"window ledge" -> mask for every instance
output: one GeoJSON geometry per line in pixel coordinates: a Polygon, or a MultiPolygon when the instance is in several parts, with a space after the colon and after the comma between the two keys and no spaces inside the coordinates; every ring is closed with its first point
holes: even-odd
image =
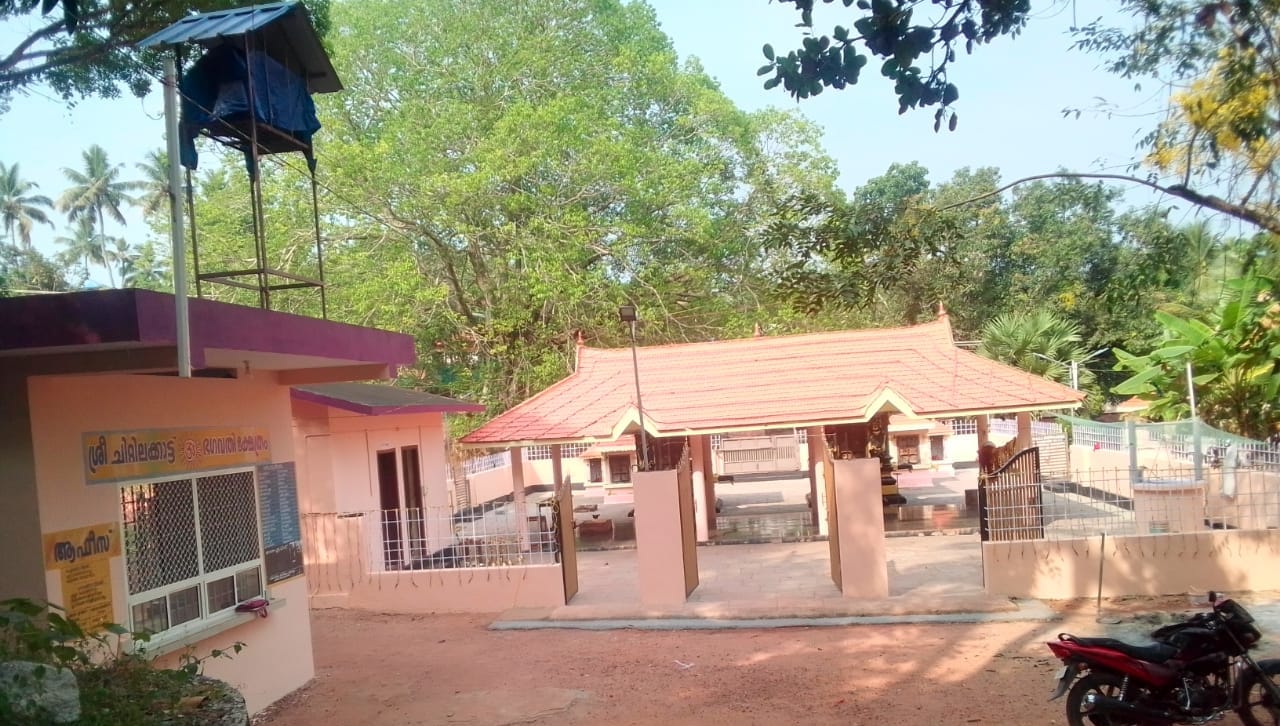
{"type": "MultiPolygon", "coordinates": [[[[233,612],[200,623],[189,629],[177,632],[161,634],[147,641],[130,641],[123,646],[126,653],[136,652],[152,657],[157,657],[183,650],[211,637],[238,627],[260,617],[257,613],[251,612],[245,613],[233,612]]],[[[271,613],[286,606],[287,602],[286,598],[277,598],[269,601],[268,612],[271,613]]]]}

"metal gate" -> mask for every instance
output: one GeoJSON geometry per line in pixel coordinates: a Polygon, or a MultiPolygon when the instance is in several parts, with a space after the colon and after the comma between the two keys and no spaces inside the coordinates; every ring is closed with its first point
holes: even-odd
{"type": "Polygon", "coordinates": [[[835,489],[834,464],[829,450],[824,441],[819,448],[823,458],[816,465],[822,469],[827,508],[828,541],[830,558],[831,577],[838,590],[843,592],[837,505],[835,489]]]}
{"type": "Polygon", "coordinates": [[[724,436],[717,453],[720,458],[720,471],[727,475],[771,472],[798,471],[800,467],[800,459],[798,455],[796,434],[792,431],[785,434],[772,434],[764,433],[748,435],[724,436]]]}
{"type": "Polygon", "coordinates": [[[979,528],[981,541],[1013,541],[1042,539],[1044,535],[1042,488],[1039,452],[1037,446],[1020,451],[993,472],[980,474],[978,491],[979,503],[979,528]]]}
{"type": "Polygon", "coordinates": [[[564,591],[564,599],[566,606],[578,592],[578,573],[571,485],[560,484],[553,506],[553,525],[558,546],[557,560],[561,566],[564,591]]]}
{"type": "Polygon", "coordinates": [[[677,470],[677,480],[680,514],[680,524],[682,543],[685,590],[686,597],[699,585],[699,577],[696,546],[697,545],[691,463],[688,448],[686,447],[677,470]]]}

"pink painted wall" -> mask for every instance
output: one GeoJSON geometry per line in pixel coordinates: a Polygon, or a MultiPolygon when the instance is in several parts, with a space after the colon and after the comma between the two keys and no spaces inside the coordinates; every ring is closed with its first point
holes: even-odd
{"type": "Polygon", "coordinates": [[[382,612],[420,613],[445,612],[498,612],[517,607],[557,607],[565,603],[561,568],[554,564],[503,567],[377,572],[376,528],[371,530],[368,516],[342,517],[329,514],[311,514],[303,517],[303,529],[309,600],[313,607],[346,607],[382,612]]]}
{"type": "Polygon", "coordinates": [[[834,485],[837,507],[836,512],[839,535],[842,594],[846,597],[865,598],[883,598],[889,595],[883,512],[880,483],[880,467],[878,459],[856,459],[834,461],[834,485]]]}
{"type": "Polygon", "coordinates": [[[673,470],[638,472],[634,473],[635,522],[639,581],[642,604],[655,606],[683,604],[686,600],[686,588],[677,473],[673,470]]]}
{"type": "Polygon", "coordinates": [[[1229,497],[1223,494],[1224,472],[1220,469],[1206,469],[1206,514],[1211,521],[1243,529],[1265,529],[1280,528],[1280,472],[1257,470],[1239,469],[1234,473],[1235,483],[1234,496],[1229,497]]]}
{"type": "MultiPolygon", "coordinates": [[[[1280,589],[1280,530],[1259,531],[1207,531],[1190,534],[1107,537],[1102,590],[1105,597],[1165,595],[1216,590],[1231,592],[1280,589]]],[[[982,543],[986,589],[990,594],[1011,597],[1058,599],[1096,597],[1101,543],[1100,536],[1073,540],[982,543]]]]}
{"type": "MultiPolygon", "coordinates": [[[[29,380],[33,450],[37,480],[40,526],[44,533],[120,520],[118,486],[111,484],[86,485],[80,435],[89,431],[216,426],[259,426],[268,430],[274,462],[295,460],[288,388],[277,385],[269,374],[241,379],[182,379],[162,376],[118,375],[35,377],[29,380]]],[[[270,597],[295,598],[294,607],[285,607],[263,622],[243,625],[192,645],[200,654],[238,639],[248,646],[234,661],[217,665],[219,675],[238,685],[246,684],[250,711],[254,713],[306,683],[314,676],[309,615],[304,603],[305,580],[300,578],[270,586],[270,597]]],[[[123,557],[116,557],[110,562],[116,622],[127,623],[127,588],[123,557]]],[[[62,602],[59,573],[48,571],[45,578],[50,602],[62,602]]]]}
{"type": "MultiPolygon", "coordinates": [[[[477,504],[513,494],[513,482],[510,466],[505,466],[467,476],[470,483],[472,504],[477,504]]],[[[541,460],[530,461],[524,458],[523,465],[524,483],[526,487],[554,485],[551,460],[541,460]]],[[[562,476],[568,476],[573,484],[587,483],[589,478],[589,465],[585,460],[574,457],[562,458],[563,471],[562,476]]],[[[603,466],[604,477],[607,481],[609,475],[607,461],[603,466]]],[[[603,486],[598,483],[586,486],[603,486]]]]}
{"type": "Polygon", "coordinates": [[[345,593],[316,593],[310,599],[314,608],[339,607],[391,613],[497,613],[513,608],[550,608],[565,605],[562,575],[558,564],[506,568],[486,568],[388,572],[372,574],[348,587],[345,593]]]}

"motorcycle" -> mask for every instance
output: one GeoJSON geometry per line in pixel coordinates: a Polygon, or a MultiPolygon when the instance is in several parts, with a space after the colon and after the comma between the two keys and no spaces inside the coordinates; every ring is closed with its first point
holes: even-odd
{"type": "Polygon", "coordinates": [[[1084,638],[1065,633],[1046,645],[1063,664],[1056,677],[1058,683],[1050,701],[1066,696],[1066,713],[1069,726],[1168,726],[1174,724],[1199,724],[1221,719],[1233,710],[1246,726],[1280,725],[1280,659],[1254,661],[1249,653],[1263,637],[1249,612],[1236,602],[1209,593],[1210,610],[1151,632],[1152,645],[1136,645],[1109,638],[1084,638]]]}

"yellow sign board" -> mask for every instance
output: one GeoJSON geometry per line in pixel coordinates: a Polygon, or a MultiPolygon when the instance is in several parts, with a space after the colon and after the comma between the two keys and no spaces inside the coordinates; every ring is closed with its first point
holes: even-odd
{"type": "Polygon", "coordinates": [[[108,559],[98,558],[77,563],[61,569],[62,598],[67,617],[75,622],[87,632],[95,632],[105,625],[114,622],[113,590],[108,559]]]}
{"type": "Polygon", "coordinates": [[[45,569],[60,570],[63,603],[67,616],[88,631],[95,631],[105,624],[112,622],[114,617],[113,590],[109,563],[111,558],[121,554],[120,536],[117,527],[109,523],[45,534],[43,538],[45,569]]]}
{"type": "Polygon", "coordinates": [[[106,559],[121,555],[120,534],[116,525],[110,522],[86,527],[43,534],[43,543],[45,570],[61,569],[76,563],[92,559],[106,559]]]}
{"type": "Polygon", "coordinates": [[[267,430],[260,428],[227,427],[219,428],[167,429],[85,433],[82,439],[87,483],[91,484],[132,480],[269,462],[271,458],[270,442],[267,430]]]}

